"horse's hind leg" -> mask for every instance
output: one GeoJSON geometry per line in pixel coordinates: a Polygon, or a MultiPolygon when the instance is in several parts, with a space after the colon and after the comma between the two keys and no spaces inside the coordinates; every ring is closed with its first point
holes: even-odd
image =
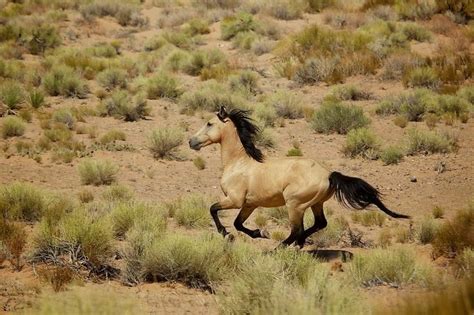
{"type": "Polygon", "coordinates": [[[279,245],[286,246],[290,245],[293,243],[297,240],[301,238],[304,232],[303,218],[304,216],[304,209],[300,209],[293,207],[288,207],[289,219],[291,227],[291,230],[290,235],[279,245]]]}
{"type": "Polygon", "coordinates": [[[256,208],[257,207],[253,206],[244,205],[241,209],[237,217],[234,222],[234,225],[237,230],[242,232],[248,235],[253,238],[267,238],[267,236],[263,234],[261,230],[259,229],[251,230],[245,227],[243,224],[248,218],[251,214],[256,208]]]}
{"type": "Polygon", "coordinates": [[[325,228],[327,225],[327,221],[324,214],[323,209],[323,203],[318,203],[311,206],[311,207],[314,217],[314,222],[313,226],[312,226],[303,232],[300,238],[298,238],[297,243],[300,247],[303,247],[305,243],[306,239],[314,233],[320,230],[325,228]]]}

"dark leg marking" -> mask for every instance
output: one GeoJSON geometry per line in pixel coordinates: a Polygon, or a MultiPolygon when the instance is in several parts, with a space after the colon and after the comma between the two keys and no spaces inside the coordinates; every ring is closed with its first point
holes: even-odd
{"type": "Polygon", "coordinates": [[[255,210],[255,207],[246,207],[244,206],[239,213],[237,217],[234,222],[234,225],[237,230],[242,232],[248,235],[252,238],[266,238],[268,237],[262,235],[261,230],[259,229],[252,230],[245,227],[243,224],[254,210],[255,210]]]}
{"type": "Polygon", "coordinates": [[[301,236],[298,238],[297,243],[298,246],[303,247],[305,243],[306,239],[314,233],[325,228],[327,225],[327,221],[324,214],[322,205],[314,205],[311,207],[313,212],[314,218],[314,222],[313,226],[312,226],[303,232],[301,236]]]}
{"type": "Polygon", "coordinates": [[[304,232],[304,229],[302,224],[301,224],[297,226],[292,226],[290,234],[280,245],[283,246],[288,246],[295,242],[296,240],[301,238],[304,232]]]}
{"type": "Polygon", "coordinates": [[[226,229],[222,224],[218,216],[218,211],[222,210],[223,209],[219,203],[214,203],[210,208],[210,212],[215,224],[218,231],[221,234],[225,237],[228,233],[226,229]]]}

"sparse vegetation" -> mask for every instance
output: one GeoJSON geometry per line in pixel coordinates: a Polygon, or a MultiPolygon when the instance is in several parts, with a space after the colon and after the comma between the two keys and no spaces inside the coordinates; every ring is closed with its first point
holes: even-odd
{"type": "Polygon", "coordinates": [[[388,165],[397,164],[403,159],[404,153],[402,149],[400,147],[396,146],[390,146],[386,148],[380,153],[380,158],[385,165],[388,165]]]}
{"type": "Polygon", "coordinates": [[[44,193],[33,186],[29,184],[18,182],[14,182],[14,183],[0,187],[0,211],[3,218],[10,219],[30,221],[38,220],[46,209],[46,201],[43,197],[44,193]]]}
{"type": "Polygon", "coordinates": [[[298,95],[280,90],[270,96],[266,101],[267,106],[273,107],[277,116],[290,119],[296,119],[304,117],[304,106],[301,99],[298,95]]]}
{"type": "Polygon", "coordinates": [[[197,195],[192,195],[181,199],[177,201],[178,203],[175,209],[174,217],[179,225],[196,228],[209,226],[210,222],[209,206],[207,200],[203,196],[197,195]]]}
{"type": "Polygon", "coordinates": [[[138,94],[133,97],[129,95],[128,91],[122,90],[118,90],[113,92],[110,97],[104,100],[100,106],[99,111],[103,113],[104,115],[108,115],[123,119],[126,121],[134,121],[145,118],[150,113],[150,109],[146,100],[143,94],[138,94]]]}
{"type": "Polygon", "coordinates": [[[379,212],[375,211],[364,211],[362,212],[354,212],[351,216],[352,220],[357,223],[359,223],[365,226],[373,226],[375,225],[381,227],[384,225],[386,219],[385,215],[379,212]]]}
{"type": "Polygon", "coordinates": [[[24,93],[22,87],[17,83],[12,81],[4,82],[0,88],[0,98],[3,103],[11,110],[15,110],[19,108],[21,103],[24,98],[24,93]]]}

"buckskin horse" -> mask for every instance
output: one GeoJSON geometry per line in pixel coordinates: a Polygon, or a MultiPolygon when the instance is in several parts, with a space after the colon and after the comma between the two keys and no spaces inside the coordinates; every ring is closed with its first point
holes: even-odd
{"type": "Polygon", "coordinates": [[[329,171],[313,159],[289,157],[281,158],[265,158],[261,151],[255,146],[255,138],[259,130],[250,117],[250,111],[235,109],[228,111],[222,106],[216,116],[212,118],[189,140],[189,144],[192,149],[197,150],[215,143],[219,143],[221,147],[221,156],[223,167],[223,173],[221,179],[221,187],[225,197],[210,207],[210,212],[217,229],[224,237],[229,234],[217,215],[219,211],[229,209],[241,209],[234,223],[235,228],[253,238],[268,238],[267,233],[258,229],[253,230],[246,228],[243,224],[257,207],[272,207],[287,206],[291,231],[289,236],[283,241],[281,245],[290,245],[294,243],[302,247],[309,236],[327,226],[327,222],[323,211],[323,203],[334,195],[338,201],[348,208],[363,209],[372,204],[390,216],[396,218],[409,218],[409,216],[397,213],[390,210],[381,202],[379,191],[365,181],[359,178],[347,176],[335,171],[329,171]],[[314,225],[304,230],[303,219],[305,210],[311,206],[314,217],[314,225]]]}

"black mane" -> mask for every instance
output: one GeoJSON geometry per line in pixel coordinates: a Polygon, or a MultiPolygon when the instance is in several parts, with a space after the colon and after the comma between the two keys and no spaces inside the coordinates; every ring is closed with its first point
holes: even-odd
{"type": "Polygon", "coordinates": [[[238,135],[246,153],[255,160],[259,162],[263,162],[264,156],[260,149],[257,148],[254,143],[256,135],[261,131],[253,122],[252,118],[250,118],[250,111],[246,110],[232,109],[228,114],[228,118],[233,122],[237,130],[238,135]]]}

